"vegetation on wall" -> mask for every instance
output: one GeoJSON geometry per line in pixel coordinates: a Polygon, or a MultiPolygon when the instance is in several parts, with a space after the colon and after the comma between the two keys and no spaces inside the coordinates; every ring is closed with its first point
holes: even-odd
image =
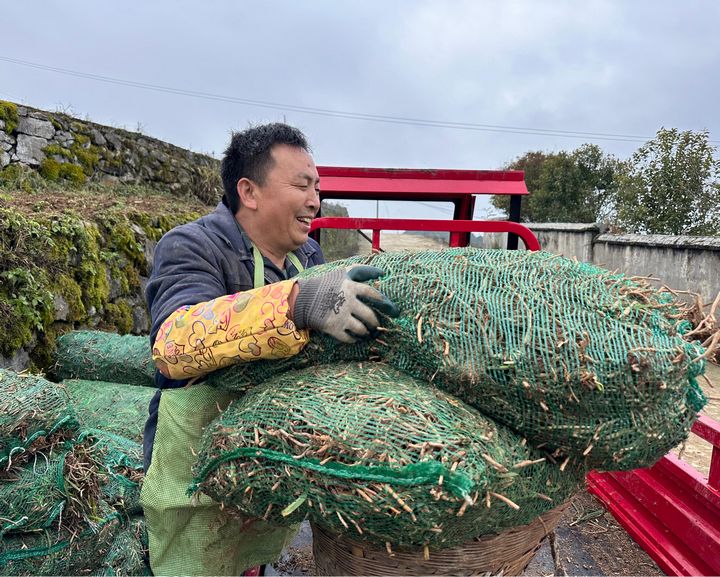
{"type": "Polygon", "coordinates": [[[128,300],[139,295],[140,277],[148,274],[144,243],[156,240],[173,226],[195,219],[209,208],[189,199],[183,200],[147,187],[93,184],[81,187],[68,182],[50,182],[33,170],[12,165],[0,172],[0,325],[5,328],[0,344],[0,355],[9,356],[21,348],[29,349],[34,363],[40,367],[47,367],[56,334],[88,324],[124,333],[132,328],[132,310],[128,300]],[[57,308],[64,308],[59,319],[57,308]]]}
{"type": "MultiPolygon", "coordinates": [[[[357,254],[358,250],[358,235],[356,231],[352,230],[325,230],[321,232],[321,247],[326,260],[329,261],[346,258],[357,254]]],[[[323,201],[321,209],[321,215],[325,217],[348,217],[348,209],[342,205],[323,201]]]]}
{"type": "Polygon", "coordinates": [[[715,147],[710,144],[708,132],[679,131],[675,129],[661,129],[654,138],[638,149],[632,156],[630,168],[620,182],[617,204],[617,219],[621,226],[629,231],[639,233],[681,235],[720,235],[720,158],[715,147]]]}
{"type": "MultiPolygon", "coordinates": [[[[184,197],[142,185],[92,183],[49,172],[46,162],[39,171],[13,164],[0,171],[0,326],[5,327],[0,343],[0,355],[10,357],[20,349],[28,350],[33,364],[41,369],[48,369],[57,335],[69,330],[88,326],[121,333],[128,333],[133,328],[133,305],[142,307],[141,278],[149,275],[146,248],[174,226],[193,220],[214,209],[216,180],[210,171],[203,171],[208,204],[200,203],[196,197],[184,197]]],[[[342,258],[357,253],[357,235],[352,231],[325,231],[322,241],[327,259],[342,258]]],[[[347,216],[347,209],[339,205],[322,205],[326,216],[347,216]]],[[[76,165],[58,163],[60,167],[76,165]]]]}
{"type": "Polygon", "coordinates": [[[14,103],[0,100],[0,121],[3,121],[5,125],[4,131],[10,134],[14,132],[18,124],[18,118],[17,107],[14,103]]]}

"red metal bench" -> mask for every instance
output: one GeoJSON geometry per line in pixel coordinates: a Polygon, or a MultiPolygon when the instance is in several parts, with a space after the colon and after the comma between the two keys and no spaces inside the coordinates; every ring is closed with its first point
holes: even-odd
{"type": "Polygon", "coordinates": [[[589,491],[598,497],[624,528],[668,575],[720,575],[720,424],[706,416],[700,416],[692,429],[692,433],[713,445],[709,474],[707,478],[686,462],[672,454],[667,455],[652,467],[625,472],[590,473],[587,478],[589,491]]]}

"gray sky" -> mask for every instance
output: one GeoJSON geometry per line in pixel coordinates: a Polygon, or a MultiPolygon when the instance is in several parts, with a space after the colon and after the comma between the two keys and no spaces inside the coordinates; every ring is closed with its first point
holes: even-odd
{"type": "MultiPolygon", "coordinates": [[[[284,120],[303,129],[310,139],[318,164],[356,166],[495,169],[530,150],[571,150],[586,142],[596,142],[607,152],[626,158],[661,127],[710,131],[710,139],[720,144],[720,3],[716,0],[556,0],[463,0],[171,1],[99,2],[95,0],[17,0],[3,3],[0,51],[0,97],[47,110],[64,110],[100,123],[132,129],[201,152],[221,154],[232,131],[263,121],[284,120]],[[123,81],[283,105],[279,109],[194,97],[100,81],[11,62],[3,58],[123,81]],[[298,107],[346,113],[462,124],[472,129],[429,126],[418,123],[379,122],[297,111],[298,107]],[[642,137],[633,141],[602,139],[589,133],[642,137]],[[576,139],[552,135],[553,130],[586,133],[576,139]],[[479,130],[481,124],[503,127],[496,131],[479,130]]],[[[403,208],[382,203],[380,216],[443,217],[440,211],[424,207],[403,208]]],[[[374,215],[375,207],[351,206],[356,216],[374,215]]],[[[489,205],[482,199],[475,216],[489,205]]]]}

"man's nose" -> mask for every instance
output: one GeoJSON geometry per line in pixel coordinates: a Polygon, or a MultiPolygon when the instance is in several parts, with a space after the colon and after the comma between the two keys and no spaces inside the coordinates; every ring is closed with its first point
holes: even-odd
{"type": "Polygon", "coordinates": [[[307,202],[306,200],[306,205],[317,213],[320,207],[320,193],[313,189],[308,195],[307,202]]]}

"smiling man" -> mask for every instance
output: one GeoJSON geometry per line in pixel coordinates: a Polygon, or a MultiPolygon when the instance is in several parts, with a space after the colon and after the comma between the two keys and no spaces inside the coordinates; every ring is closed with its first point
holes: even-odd
{"type": "Polygon", "coordinates": [[[202,430],[235,398],[234,394],[202,384],[202,377],[222,367],[258,359],[279,359],[298,353],[316,329],[347,343],[375,336],[380,322],[376,311],[396,315],[395,306],[380,293],[363,282],[383,275],[382,270],[366,266],[335,270],[311,279],[293,279],[303,269],[325,262],[319,245],[308,237],[311,222],[319,210],[319,175],[303,133],[285,124],[267,124],[233,134],[221,165],[224,193],[223,200],[211,214],[170,231],[158,243],[146,295],[152,323],[151,339],[158,389],[152,401],[144,438],[145,477],[141,497],[148,531],[150,562],[154,575],[239,575],[249,568],[274,561],[294,534],[294,530],[272,526],[259,519],[245,519],[235,512],[231,514],[205,495],[193,504],[185,493],[192,480],[191,470],[202,430]]]}

